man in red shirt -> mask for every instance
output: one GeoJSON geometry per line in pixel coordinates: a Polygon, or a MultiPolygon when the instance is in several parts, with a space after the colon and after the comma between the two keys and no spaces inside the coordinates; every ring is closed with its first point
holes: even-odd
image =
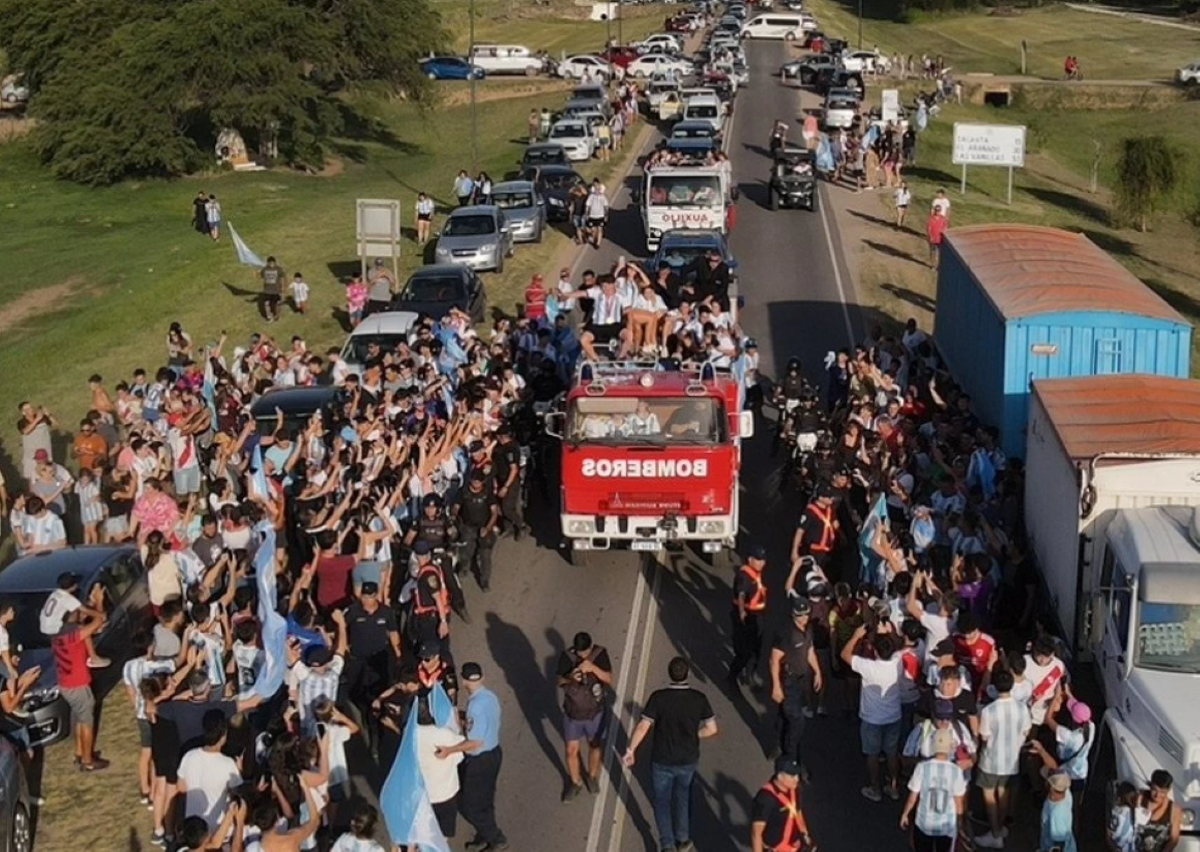
{"type": "Polygon", "coordinates": [[[328,613],[335,609],[345,608],[351,601],[351,577],[356,564],[356,558],[352,555],[343,555],[339,553],[343,537],[332,530],[325,530],[318,534],[317,539],[319,551],[315,558],[316,602],[320,609],[328,613]]]}
{"type": "Polygon", "coordinates": [[[107,623],[104,613],[82,605],[64,617],[63,628],[51,640],[60,693],[70,708],[70,718],[74,733],[76,761],[83,771],[98,771],[109,767],[109,761],[99,758],[94,752],[94,727],[95,701],[91,686],[91,676],[88,664],[88,642],[107,623]]]}
{"type": "Polygon", "coordinates": [[[956,659],[970,670],[971,681],[977,696],[982,695],[986,689],[990,678],[991,670],[997,659],[996,644],[993,638],[981,630],[978,617],[970,611],[961,611],[957,619],[957,632],[954,637],[956,659]]]}
{"type": "Polygon", "coordinates": [[[941,207],[935,206],[927,221],[927,236],[929,247],[930,267],[936,269],[938,265],[940,248],[948,225],[948,220],[941,207]]]}

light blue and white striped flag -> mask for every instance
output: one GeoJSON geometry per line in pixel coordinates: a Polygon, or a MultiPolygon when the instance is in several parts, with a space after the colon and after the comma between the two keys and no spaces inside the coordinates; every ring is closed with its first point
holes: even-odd
{"type": "MultiPolygon", "coordinates": [[[[380,809],[393,844],[417,848],[421,852],[450,852],[450,848],[438,824],[419,765],[417,746],[417,723],[418,713],[415,708],[409,715],[400,748],[379,796],[380,809]]],[[[443,686],[439,683],[433,687],[429,697],[431,711],[436,725],[457,728],[457,721],[453,706],[443,686]]]]}
{"type": "Polygon", "coordinates": [[[258,496],[264,499],[271,499],[273,495],[267,480],[265,472],[265,465],[261,451],[261,443],[256,443],[253,451],[250,465],[251,471],[250,487],[258,496]]]}
{"type": "Polygon", "coordinates": [[[881,588],[885,585],[882,568],[883,559],[872,549],[877,528],[887,520],[887,505],[884,495],[879,495],[871,507],[868,516],[864,521],[858,540],[861,563],[861,580],[870,584],[881,588]]]}
{"type": "Polygon", "coordinates": [[[233,226],[232,222],[228,222],[227,226],[237,254],[238,260],[241,264],[261,268],[266,266],[266,262],[249,247],[236,231],[233,226]]]}
{"type": "Polygon", "coordinates": [[[264,662],[252,689],[252,693],[268,701],[278,692],[283,683],[286,667],[286,643],[287,629],[286,620],[278,613],[274,558],[276,545],[276,533],[269,523],[263,522],[255,528],[263,536],[254,557],[254,563],[258,596],[258,614],[264,658],[264,662]]]}

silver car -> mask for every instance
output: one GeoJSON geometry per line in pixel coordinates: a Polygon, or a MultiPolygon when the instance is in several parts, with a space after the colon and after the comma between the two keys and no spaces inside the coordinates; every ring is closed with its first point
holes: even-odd
{"type": "Polygon", "coordinates": [[[435,252],[435,263],[460,263],[474,270],[492,270],[502,273],[505,258],[513,255],[513,236],[508,219],[504,211],[493,205],[475,205],[462,207],[453,211],[438,236],[435,252]]]}
{"type": "Polygon", "coordinates": [[[503,211],[510,225],[513,242],[541,242],[546,222],[546,202],[538,193],[534,184],[529,181],[508,181],[496,184],[493,188],[492,202],[503,211]]]}

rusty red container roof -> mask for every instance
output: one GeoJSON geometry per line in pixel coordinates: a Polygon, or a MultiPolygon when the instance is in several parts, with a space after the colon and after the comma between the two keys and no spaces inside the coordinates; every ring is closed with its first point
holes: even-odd
{"type": "Polygon", "coordinates": [[[1059,312],[1115,312],[1161,319],[1187,324],[1183,317],[1141,281],[1085,236],[1054,228],[1008,224],[956,227],[947,232],[948,244],[964,262],[1002,316],[1009,319],[1059,312]]]}
{"type": "Polygon", "coordinates": [[[1200,381],[1144,374],[1125,374],[1036,380],[1033,384],[1033,392],[1047,413],[1065,450],[1071,458],[1084,459],[1105,453],[1153,456],[1179,454],[1200,454],[1200,381]]]}

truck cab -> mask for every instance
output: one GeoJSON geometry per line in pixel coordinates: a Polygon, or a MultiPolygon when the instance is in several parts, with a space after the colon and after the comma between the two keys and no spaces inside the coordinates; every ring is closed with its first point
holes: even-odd
{"type": "Polygon", "coordinates": [[[644,172],[639,197],[648,251],[655,252],[664,233],[679,228],[714,230],[724,234],[727,230],[727,210],[732,191],[727,171],[714,164],[693,164],[650,168],[644,172]]]}
{"type": "Polygon", "coordinates": [[[560,409],[547,419],[547,432],[561,441],[561,531],[574,552],[623,548],[656,552],[670,542],[694,542],[712,554],[733,546],[738,529],[740,441],[753,435],[753,413],[742,411],[742,384],[735,375],[706,364],[698,370],[663,371],[653,362],[582,363],[560,409]]]}
{"type": "Polygon", "coordinates": [[[1093,600],[1089,644],[1095,656],[1109,710],[1103,718],[1113,746],[1117,777],[1144,787],[1154,769],[1164,768],[1175,778],[1174,793],[1182,810],[1183,834],[1178,850],[1200,850],[1196,819],[1200,811],[1200,718],[1195,709],[1200,703],[1200,517],[1195,509],[1183,505],[1117,510],[1106,528],[1098,588],[1093,600]]]}

